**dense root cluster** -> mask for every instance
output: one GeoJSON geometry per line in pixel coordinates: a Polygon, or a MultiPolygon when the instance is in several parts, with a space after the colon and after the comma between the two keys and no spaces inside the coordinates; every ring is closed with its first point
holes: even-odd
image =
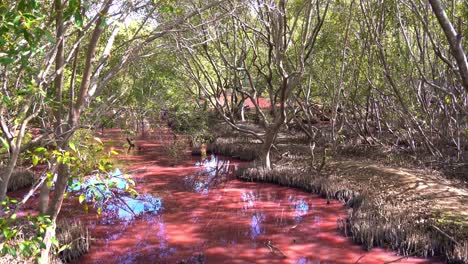
{"type": "Polygon", "coordinates": [[[232,138],[217,138],[211,145],[211,149],[213,153],[222,155],[229,156],[240,159],[240,160],[249,161],[255,160],[260,154],[260,142],[251,139],[245,138],[241,143],[238,139],[232,138]]]}
{"type": "Polygon", "coordinates": [[[29,170],[22,168],[17,168],[12,174],[8,183],[8,192],[13,191],[32,186],[35,180],[34,178],[34,174],[29,170]]]}
{"type": "Polygon", "coordinates": [[[351,237],[357,243],[362,244],[367,250],[376,247],[387,247],[398,251],[401,255],[434,256],[445,256],[449,263],[468,263],[468,253],[467,240],[457,241],[438,228],[433,221],[415,208],[402,208],[395,204],[387,201],[381,196],[357,192],[349,189],[349,184],[343,179],[333,175],[323,176],[302,169],[287,167],[278,167],[271,170],[265,170],[261,168],[247,168],[238,171],[238,179],[274,183],[290,187],[295,187],[318,194],[328,199],[333,198],[341,200],[351,208],[348,219],[341,219],[338,224],[339,229],[346,235],[351,237]]]}
{"type": "Polygon", "coordinates": [[[337,199],[348,204],[353,204],[357,202],[360,197],[358,193],[348,189],[344,181],[337,181],[334,176],[323,176],[312,173],[304,169],[288,167],[284,166],[285,167],[280,167],[270,170],[266,170],[262,168],[246,168],[238,170],[237,177],[242,180],[275,183],[283,186],[300,188],[300,189],[318,194],[327,199],[337,199]]]}
{"type": "Polygon", "coordinates": [[[63,262],[67,263],[77,259],[89,251],[90,243],[90,236],[87,229],[78,221],[60,221],[57,226],[57,238],[59,245],[63,246],[66,245],[66,248],[59,252],[58,256],[63,262]]]}

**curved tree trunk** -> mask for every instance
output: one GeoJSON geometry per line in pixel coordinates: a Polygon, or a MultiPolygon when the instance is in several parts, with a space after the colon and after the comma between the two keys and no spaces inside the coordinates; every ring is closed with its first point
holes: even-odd
{"type": "Polygon", "coordinates": [[[468,63],[466,55],[463,49],[462,42],[462,35],[461,26],[462,22],[460,18],[459,25],[459,30],[458,35],[452,24],[447,16],[445,11],[440,0],[428,0],[444,32],[449,43],[450,48],[459,68],[459,72],[462,82],[462,84],[466,91],[468,91],[468,63]]]}

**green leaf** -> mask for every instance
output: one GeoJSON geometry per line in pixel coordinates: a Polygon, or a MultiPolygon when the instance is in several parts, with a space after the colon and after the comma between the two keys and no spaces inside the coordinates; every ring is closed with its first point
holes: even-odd
{"type": "Polygon", "coordinates": [[[98,207],[97,212],[99,214],[103,213],[102,212],[102,207],[98,207]]]}
{"type": "Polygon", "coordinates": [[[32,164],[35,166],[38,164],[39,160],[38,156],[34,155],[32,157],[32,164]]]}
{"type": "Polygon", "coordinates": [[[77,27],[82,28],[83,26],[83,19],[81,13],[80,15],[80,11],[79,9],[72,15],[74,16],[75,24],[77,27]]]}
{"type": "Polygon", "coordinates": [[[9,151],[10,147],[7,141],[2,137],[0,137],[0,140],[2,144],[2,147],[9,151]]]}
{"type": "Polygon", "coordinates": [[[35,149],[34,152],[39,153],[45,153],[46,152],[46,148],[42,147],[39,147],[35,149]]]}
{"type": "Polygon", "coordinates": [[[103,144],[102,140],[100,138],[96,137],[94,137],[94,140],[99,143],[102,144],[103,144]]]}
{"type": "Polygon", "coordinates": [[[70,245],[66,244],[68,245],[64,245],[59,248],[57,253],[59,253],[66,249],[69,249],[70,247],[70,245]]]}
{"type": "Polygon", "coordinates": [[[69,146],[72,150],[76,152],[76,147],[74,143],[73,142],[69,142],[69,146]]]}
{"type": "Polygon", "coordinates": [[[54,237],[52,237],[51,240],[51,242],[54,246],[59,247],[59,243],[57,239],[54,237]]]}
{"type": "Polygon", "coordinates": [[[14,60],[13,58],[9,57],[0,57],[0,64],[7,65],[11,64],[14,60]]]}
{"type": "Polygon", "coordinates": [[[8,250],[8,246],[3,243],[0,244],[2,249],[1,251],[2,255],[6,255],[8,250]]]}
{"type": "Polygon", "coordinates": [[[45,249],[46,248],[46,244],[41,240],[39,241],[39,245],[41,249],[45,249]]]}
{"type": "Polygon", "coordinates": [[[79,203],[81,204],[85,199],[85,194],[81,194],[79,197],[79,203]]]}

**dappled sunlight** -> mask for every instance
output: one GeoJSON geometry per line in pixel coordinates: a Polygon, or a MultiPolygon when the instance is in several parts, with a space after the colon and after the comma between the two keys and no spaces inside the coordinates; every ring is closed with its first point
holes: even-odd
{"type": "MultiPolygon", "coordinates": [[[[124,200],[134,213],[116,206],[118,202],[109,204],[100,216],[96,216],[90,226],[93,235],[96,239],[89,253],[76,263],[173,263],[202,253],[208,263],[353,263],[364,255],[362,263],[380,263],[398,258],[394,253],[377,250],[366,252],[359,246],[355,245],[347,238],[340,236],[336,228],[338,219],[346,216],[345,208],[337,201],[329,202],[307,193],[293,189],[273,185],[237,181],[233,175],[241,163],[223,157],[212,155],[203,160],[188,156],[178,160],[175,167],[170,161],[159,161],[160,157],[164,155],[160,145],[149,141],[140,143],[150,147],[139,153],[123,156],[123,160],[131,160],[128,170],[135,170],[132,176],[137,183],[137,189],[141,195],[130,201],[124,200]]],[[[425,260],[415,259],[403,263],[430,263],[425,260]]]]}

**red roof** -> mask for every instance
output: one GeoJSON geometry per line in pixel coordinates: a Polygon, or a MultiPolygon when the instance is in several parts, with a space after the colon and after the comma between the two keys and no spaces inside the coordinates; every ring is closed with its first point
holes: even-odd
{"type": "MultiPolygon", "coordinates": [[[[269,108],[270,106],[270,102],[268,98],[257,98],[256,100],[259,107],[261,109],[269,108]]],[[[250,98],[247,98],[245,102],[244,101],[244,106],[247,106],[253,109],[255,106],[253,102],[250,98]]],[[[224,104],[224,97],[220,97],[218,101],[222,104],[224,104]]],[[[227,99],[230,100],[230,99],[229,95],[227,99]]]]}
{"type": "MultiPolygon", "coordinates": [[[[270,103],[269,99],[265,98],[257,98],[257,100],[256,100],[258,105],[260,109],[268,108],[270,107],[270,103]]],[[[255,106],[251,99],[249,98],[245,101],[244,106],[248,106],[252,108],[256,107],[255,106]]]]}

